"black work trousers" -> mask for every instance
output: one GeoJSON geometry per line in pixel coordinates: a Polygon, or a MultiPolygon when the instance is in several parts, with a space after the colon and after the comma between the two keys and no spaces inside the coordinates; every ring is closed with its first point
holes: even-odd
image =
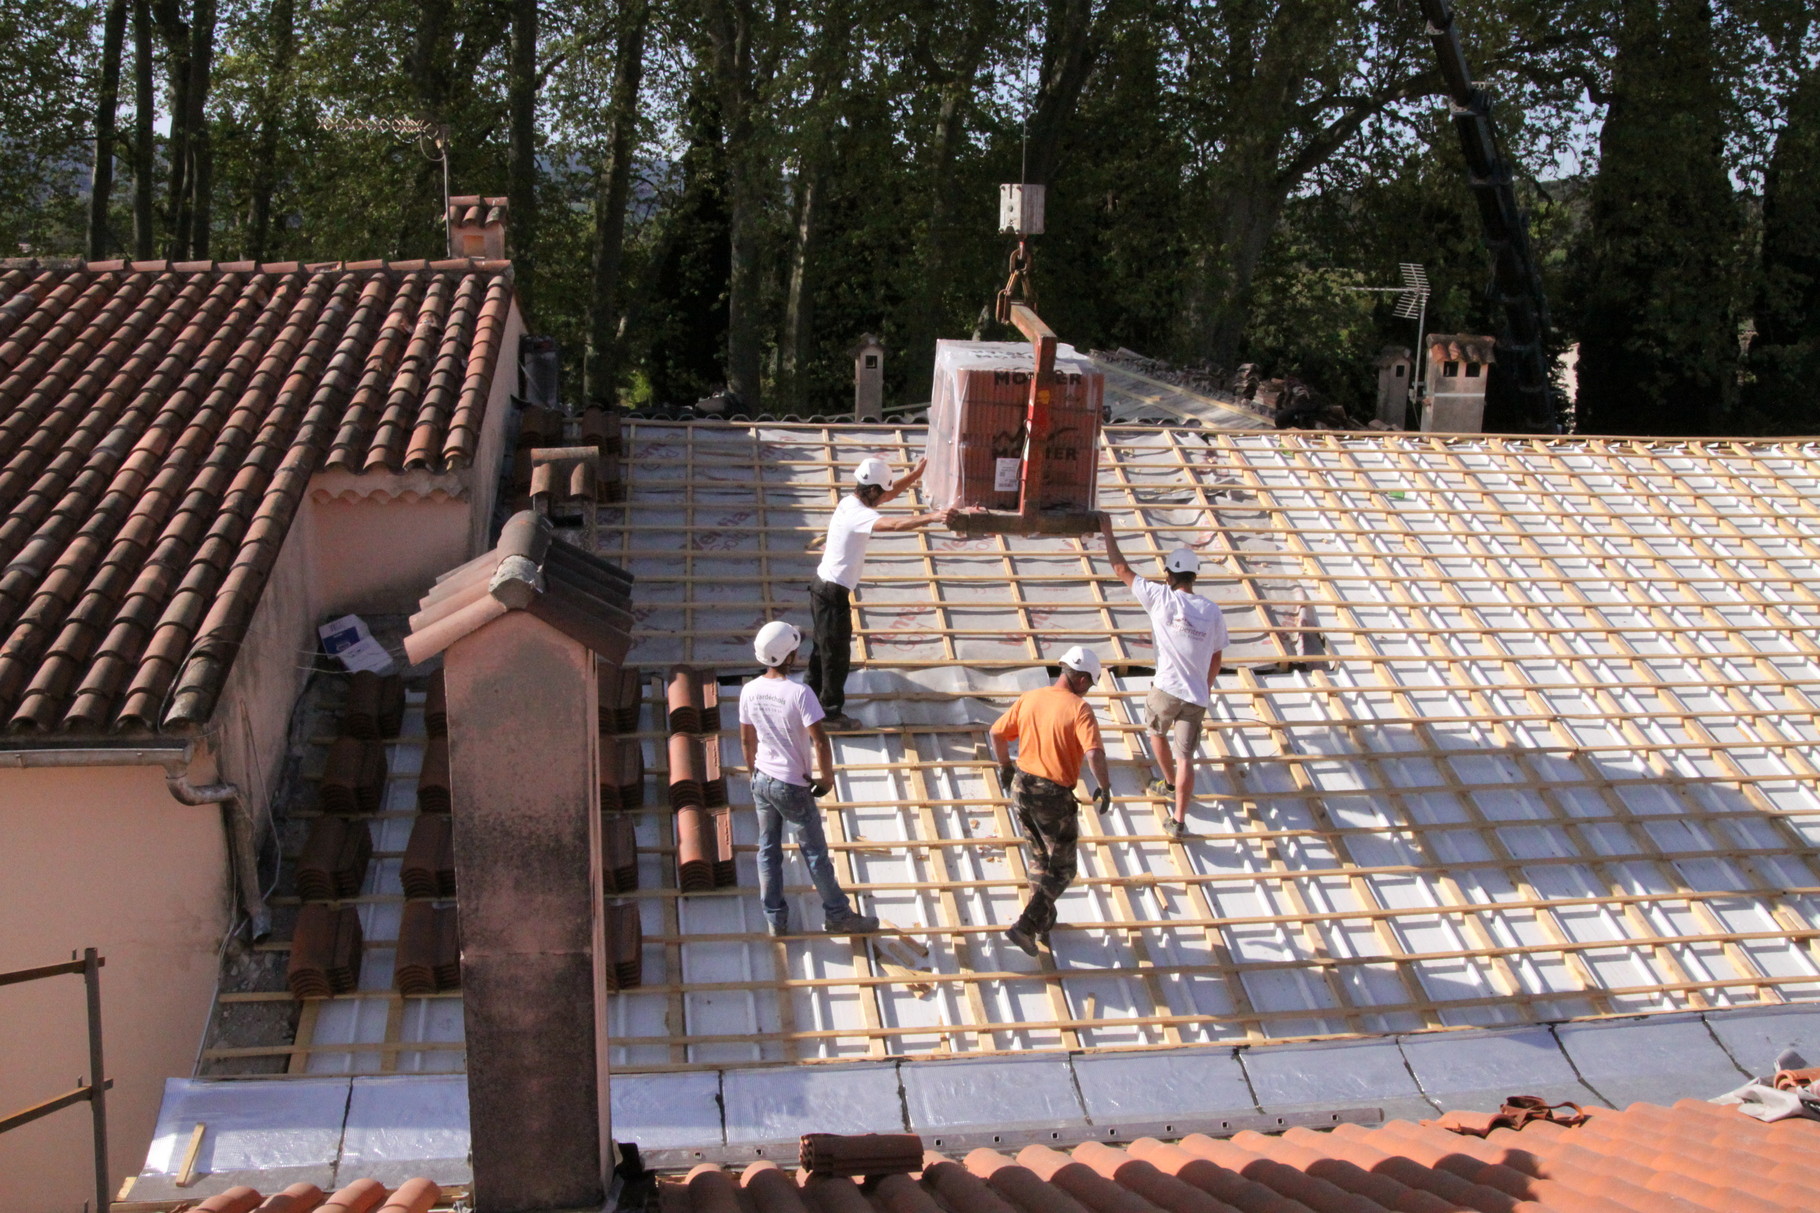
{"type": "Polygon", "coordinates": [[[845,689],[851,658],[852,622],[850,591],[842,585],[823,581],[818,577],[810,582],[809,591],[813,625],[813,647],[809,658],[806,681],[829,716],[840,714],[844,711],[845,689]]]}

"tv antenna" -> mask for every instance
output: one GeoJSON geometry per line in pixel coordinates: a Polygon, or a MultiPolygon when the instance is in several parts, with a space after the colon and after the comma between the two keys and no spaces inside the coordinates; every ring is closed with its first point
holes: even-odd
{"type": "Polygon", "coordinates": [[[1399,296],[1392,313],[1398,318],[1418,320],[1418,330],[1415,352],[1416,374],[1413,386],[1419,409],[1425,395],[1425,376],[1426,358],[1421,347],[1425,333],[1425,311],[1431,288],[1423,265],[1415,263],[1399,263],[1399,270],[1403,285],[1391,287],[1350,287],[1345,289],[1365,293],[1393,293],[1399,296]]]}
{"type": "Polygon", "coordinates": [[[453,257],[452,233],[449,218],[451,190],[449,158],[450,134],[448,125],[424,119],[337,116],[319,119],[319,129],[344,133],[385,134],[416,142],[420,152],[427,159],[441,164],[443,190],[443,214],[445,230],[445,256],[453,257]]]}

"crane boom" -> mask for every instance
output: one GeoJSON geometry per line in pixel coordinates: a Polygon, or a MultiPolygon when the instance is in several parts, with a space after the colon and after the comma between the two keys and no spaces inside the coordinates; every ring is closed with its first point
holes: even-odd
{"type": "Polygon", "coordinates": [[[1451,116],[1466,161],[1469,185],[1479,211],[1486,244],[1493,257],[1493,288],[1505,314],[1504,332],[1498,338],[1498,357],[1512,373],[1512,381],[1528,427],[1538,432],[1560,432],[1560,413],[1551,387],[1545,337],[1549,322],[1546,298],[1529,238],[1527,219],[1517,201],[1511,169],[1498,148],[1488,92],[1474,83],[1462,48],[1450,0],[1419,0],[1451,105],[1451,116]]]}

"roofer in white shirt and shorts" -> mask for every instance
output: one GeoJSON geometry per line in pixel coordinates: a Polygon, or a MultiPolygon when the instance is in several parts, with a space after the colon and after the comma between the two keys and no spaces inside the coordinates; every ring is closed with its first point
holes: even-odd
{"type": "Polygon", "coordinates": [[[875,457],[863,459],[853,470],[854,490],[840,500],[825,537],[824,555],[809,587],[814,643],[807,669],[807,681],[826,713],[825,727],[832,731],[853,731],[862,726],[844,713],[845,688],[851,657],[852,625],[851,595],[859,583],[868,541],[872,534],[915,530],[937,523],[952,525],[954,511],[885,518],[877,508],[910,488],[922,476],[927,459],[921,459],[899,480],[884,460],[875,457]]]}
{"type": "Polygon", "coordinates": [[[797,834],[798,848],[822,902],[824,932],[847,934],[877,931],[879,919],[855,912],[835,876],[815,798],[833,790],[832,748],[822,725],[823,710],[810,689],[789,678],[803,636],[797,627],[782,621],[771,621],[760,630],[754,640],[754,653],[766,671],[743,686],[739,700],[740,736],[760,829],[758,860],[760,896],[771,936],[789,934],[789,914],[782,881],[782,835],[786,821],[797,834]],[[810,775],[812,749],[816,777],[810,775]]]}
{"type": "Polygon", "coordinates": [[[1151,620],[1157,667],[1145,707],[1145,730],[1164,776],[1150,785],[1152,794],[1174,798],[1173,816],[1165,819],[1165,834],[1177,842],[1186,834],[1186,816],[1194,785],[1193,759],[1203,719],[1210,703],[1210,688],[1220,671],[1228,633],[1221,608],[1192,592],[1200,561],[1192,548],[1180,547],[1166,556],[1167,584],[1137,576],[1119,550],[1109,515],[1102,515],[1102,530],[1112,571],[1131,589],[1151,620]]]}

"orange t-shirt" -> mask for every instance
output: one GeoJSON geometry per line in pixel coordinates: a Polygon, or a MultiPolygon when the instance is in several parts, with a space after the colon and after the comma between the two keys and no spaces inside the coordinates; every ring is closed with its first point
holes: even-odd
{"type": "Polygon", "coordinates": [[[1080,766],[1085,752],[1102,747],[1101,733],[1091,706],[1082,698],[1054,685],[1024,693],[990,728],[995,737],[1019,741],[1018,767],[1026,772],[1072,789],[1079,779],[1080,766]]]}

